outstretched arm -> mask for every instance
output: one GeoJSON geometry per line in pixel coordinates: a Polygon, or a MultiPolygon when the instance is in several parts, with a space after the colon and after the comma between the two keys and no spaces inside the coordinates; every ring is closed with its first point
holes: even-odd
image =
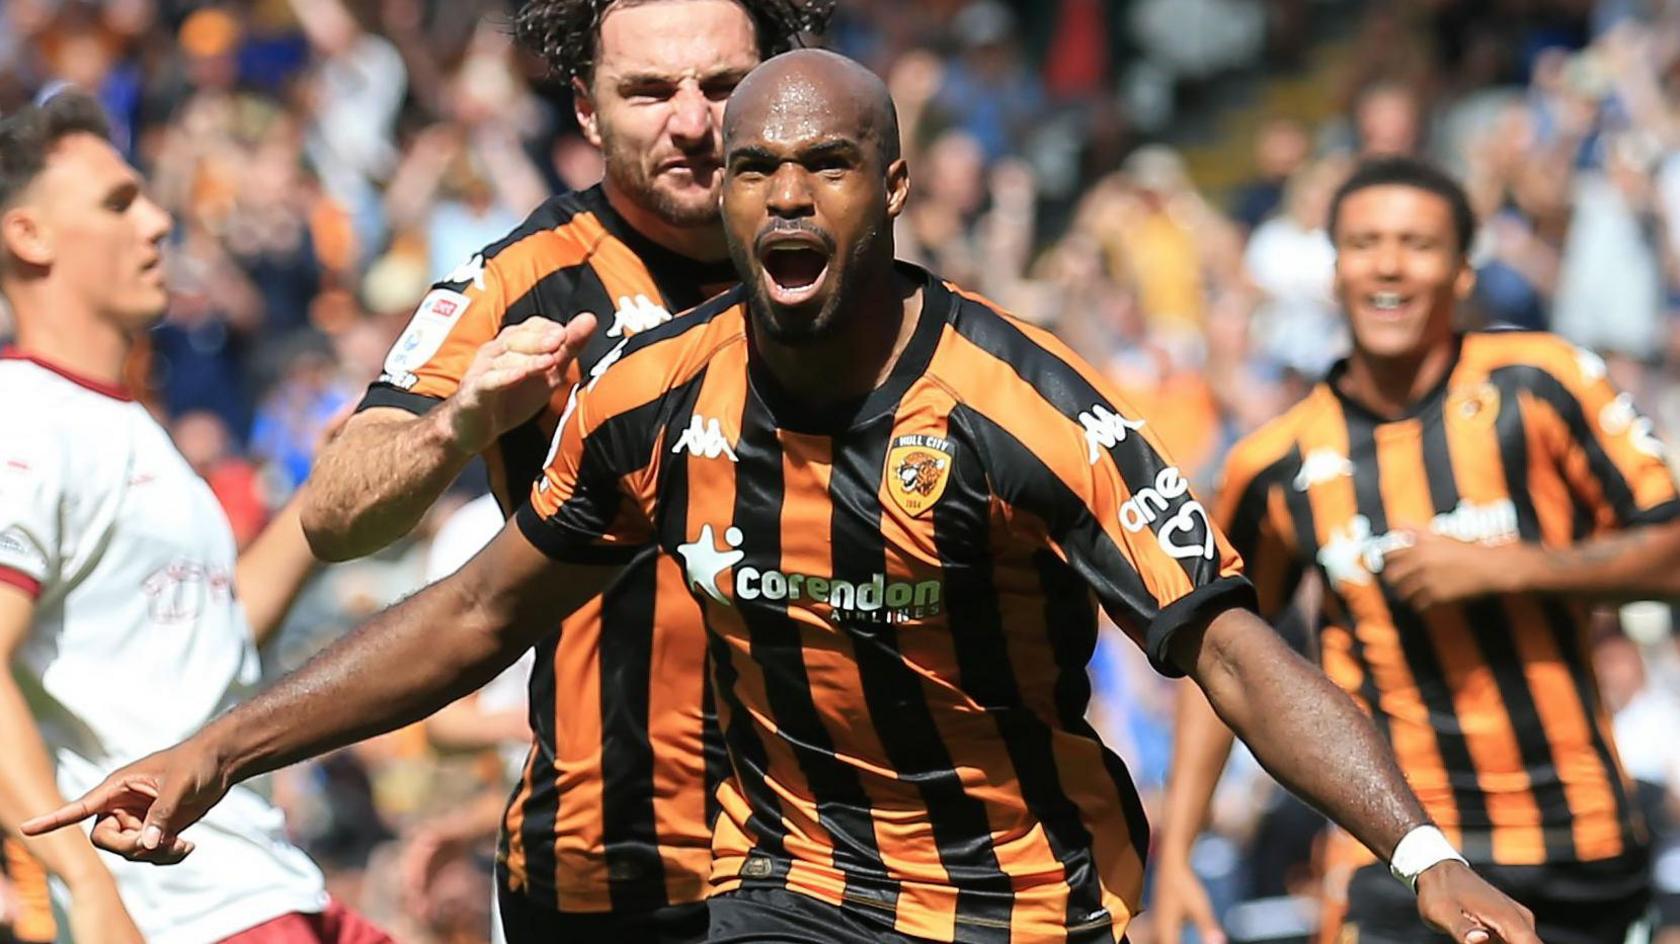
{"type": "MultiPolygon", "coordinates": [[[[1393,858],[1402,839],[1429,820],[1371,721],[1328,678],[1291,649],[1254,614],[1240,608],[1221,612],[1200,632],[1183,632],[1172,642],[1172,660],[1201,686],[1216,713],[1246,742],[1262,765],[1283,785],[1315,805],[1387,861],[1393,858]]],[[[1483,882],[1459,861],[1440,861],[1417,877],[1420,915],[1464,944],[1476,944],[1493,939],[1512,944],[1538,944],[1530,914],[1483,882]]]]}
{"type": "Polygon", "coordinates": [[[1288,647],[1256,614],[1236,608],[1218,615],[1201,634],[1185,633],[1174,641],[1174,662],[1200,685],[1217,715],[1248,744],[1261,764],[1284,786],[1313,803],[1386,860],[1406,832],[1429,821],[1369,718],[1325,675],[1288,647]]]}
{"type": "Polygon", "coordinates": [[[82,798],[23,825],[25,834],[36,835],[95,815],[102,817],[93,834],[96,844],[132,858],[169,862],[186,855],[177,834],[204,815],[234,784],[251,777],[411,723],[482,685],[583,603],[604,590],[619,567],[556,564],[533,547],[513,523],[457,573],[370,619],[262,694],[210,723],[186,742],[119,770],[82,798]]]}

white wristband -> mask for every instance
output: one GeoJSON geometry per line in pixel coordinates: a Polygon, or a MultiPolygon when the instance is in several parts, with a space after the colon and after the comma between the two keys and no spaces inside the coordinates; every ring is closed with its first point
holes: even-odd
{"type": "Polygon", "coordinates": [[[1417,880],[1420,874],[1431,867],[1445,861],[1465,862],[1464,858],[1452,845],[1441,831],[1433,825],[1417,826],[1406,834],[1397,845],[1390,863],[1391,872],[1399,880],[1415,891],[1417,880]]]}

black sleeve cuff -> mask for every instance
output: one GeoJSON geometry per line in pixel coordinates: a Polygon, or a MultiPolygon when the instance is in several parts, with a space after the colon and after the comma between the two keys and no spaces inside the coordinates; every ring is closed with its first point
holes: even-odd
{"type": "Polygon", "coordinates": [[[1680,500],[1672,499],[1649,508],[1637,510],[1627,522],[1628,526],[1640,526],[1661,524],[1669,522],[1680,516],[1680,500]]]}
{"type": "Polygon", "coordinates": [[[514,517],[521,532],[531,544],[549,558],[560,562],[587,565],[625,565],[646,550],[646,546],[614,546],[602,545],[597,536],[584,534],[557,521],[543,518],[527,500],[520,505],[514,517]]]}
{"type": "Polygon", "coordinates": [[[392,407],[404,410],[418,416],[423,416],[443,401],[438,398],[411,393],[393,385],[377,382],[372,384],[354,411],[358,413],[374,407],[392,407]]]}
{"type": "Polygon", "coordinates": [[[1222,577],[1178,599],[1159,612],[1146,630],[1145,639],[1146,653],[1157,672],[1169,678],[1182,677],[1185,673],[1170,662],[1170,647],[1175,636],[1183,630],[1203,627],[1222,611],[1238,608],[1257,610],[1258,602],[1254,586],[1245,576],[1222,577]]]}

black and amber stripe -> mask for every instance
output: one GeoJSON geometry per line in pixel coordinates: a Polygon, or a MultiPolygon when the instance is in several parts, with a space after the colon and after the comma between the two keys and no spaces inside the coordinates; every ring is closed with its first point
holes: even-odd
{"type": "Polygon", "coordinates": [[[1615,403],[1615,392],[1590,370],[1593,359],[1546,335],[1493,334],[1466,336],[1448,378],[1400,417],[1379,418],[1336,391],[1333,376],[1290,413],[1234,448],[1219,512],[1242,553],[1287,555],[1291,565],[1260,570],[1262,597],[1285,599],[1303,567],[1320,566],[1328,587],[1321,656],[1327,672],[1374,715],[1431,815],[1448,828],[1471,860],[1511,866],[1608,860],[1634,852],[1642,842],[1591,669],[1584,609],[1561,599],[1515,594],[1415,612],[1380,579],[1335,581],[1319,556],[1334,541],[1344,554],[1354,516],[1363,516],[1372,537],[1400,527],[1428,528],[1438,517],[1494,508],[1513,532],[1485,538],[1564,546],[1600,530],[1668,519],[1680,511],[1668,470],[1624,429],[1608,429],[1599,417],[1615,403]],[[1318,474],[1311,483],[1295,480],[1318,452],[1347,458],[1351,474],[1318,474]]]}
{"type": "Polygon", "coordinates": [[[533,544],[563,559],[595,559],[619,539],[610,524],[626,502],[639,503],[666,551],[679,556],[707,540],[730,561],[714,576],[694,575],[710,633],[719,717],[737,776],[720,790],[712,891],[779,886],[835,904],[895,932],[935,941],[1002,942],[1058,939],[1072,932],[1121,937],[1140,900],[1148,829],[1128,772],[1085,721],[1099,603],[1162,663],[1174,631],[1252,597],[1233,554],[1175,479],[1176,472],[1146,433],[1094,449],[1079,415],[1096,407],[1127,413],[1098,378],[1051,339],[923,275],[923,315],[891,378],[865,399],[815,413],[802,409],[753,358],[740,304],[682,332],[662,328],[632,343],[569,419],[546,479],[518,520],[533,544]],[[895,504],[888,456],[905,433],[949,443],[942,494],[924,515],[895,504]],[[881,582],[923,608],[894,615],[793,593],[796,575],[805,587],[881,582]],[[1121,527],[1123,505],[1161,482],[1171,492],[1185,553],[1168,555],[1165,522],[1132,533],[1121,527]],[[716,419],[736,458],[674,453],[670,444],[692,417],[716,419]],[[639,454],[612,459],[619,438],[644,444],[639,454]]]}
{"type": "MultiPolygon", "coordinates": [[[[613,588],[575,614],[539,645],[530,687],[530,718],[535,740],[504,820],[498,857],[501,879],[509,891],[564,912],[636,912],[702,898],[709,864],[710,827],[718,812],[712,790],[726,772],[726,755],[711,705],[701,618],[679,567],[647,545],[613,588]]],[[[454,392],[478,348],[508,326],[539,316],[562,322],[587,311],[601,323],[577,362],[585,374],[623,340],[609,334],[620,299],[644,296],[674,313],[693,307],[735,279],[727,264],[703,264],[675,255],[636,233],[612,210],[599,187],[549,199],[507,237],[483,249],[481,278],[434,286],[466,296],[467,308],[408,390],[385,382],[372,386],[361,407],[395,407],[421,414],[454,392]]],[[[540,414],[504,435],[485,454],[492,489],[507,514],[522,502],[539,472],[565,401],[564,389],[540,414]]]]}

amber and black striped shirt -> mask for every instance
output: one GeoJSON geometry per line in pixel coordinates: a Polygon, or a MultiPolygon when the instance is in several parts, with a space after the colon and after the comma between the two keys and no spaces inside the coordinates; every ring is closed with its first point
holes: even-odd
{"type": "MultiPolygon", "coordinates": [[[[536,738],[504,821],[498,857],[502,881],[514,892],[566,912],[633,911],[698,900],[704,895],[711,829],[717,810],[712,788],[727,770],[711,704],[699,610],[685,589],[679,567],[649,549],[614,587],[566,621],[558,634],[540,643],[530,685],[530,720],[536,738]],[[557,691],[567,694],[556,713],[557,691]]],[[[484,249],[432,287],[360,407],[393,406],[420,414],[454,393],[478,349],[506,327],[537,315],[562,323],[585,311],[596,315],[599,325],[578,363],[587,372],[624,338],[666,320],[736,281],[728,263],[702,265],[658,246],[628,227],[597,188],[553,197],[508,237],[484,249]]],[[[565,398],[564,390],[536,418],[504,435],[485,455],[494,492],[507,514],[524,499],[537,475],[565,398]]]]}
{"type": "Polygon", "coordinates": [[[920,321],[888,380],[863,400],[814,414],[784,394],[752,351],[739,289],[628,343],[608,371],[579,391],[560,429],[546,473],[517,519],[528,540],[558,560],[608,561],[652,540],[680,563],[706,614],[719,709],[736,776],[720,791],[723,809],[714,843],[713,892],[773,885],[836,904],[902,933],[939,941],[1047,941],[1098,928],[1118,939],[1139,904],[1148,826],[1122,759],[1104,748],[1085,719],[1099,604],[1160,666],[1175,630],[1253,599],[1236,559],[1148,429],[1093,371],[1053,338],[907,265],[923,287],[920,321]]]}
{"type": "Polygon", "coordinates": [[[1592,670],[1585,607],[1564,599],[1527,594],[1482,598],[1420,612],[1405,604],[1382,578],[1383,559],[1397,529],[1411,527],[1487,544],[1522,541],[1560,547],[1608,530],[1671,519],[1680,512],[1675,486],[1649,422],[1610,386],[1599,358],[1545,334],[1500,332],[1464,336],[1448,377],[1400,418],[1384,420],[1338,392],[1334,373],[1293,410],[1236,445],[1229,459],[1217,517],[1247,562],[1265,613],[1281,608],[1306,568],[1316,568],[1327,585],[1319,647],[1325,671],[1372,714],[1425,807],[1473,862],[1515,866],[1591,862],[1635,855],[1644,843],[1592,670]]]}

